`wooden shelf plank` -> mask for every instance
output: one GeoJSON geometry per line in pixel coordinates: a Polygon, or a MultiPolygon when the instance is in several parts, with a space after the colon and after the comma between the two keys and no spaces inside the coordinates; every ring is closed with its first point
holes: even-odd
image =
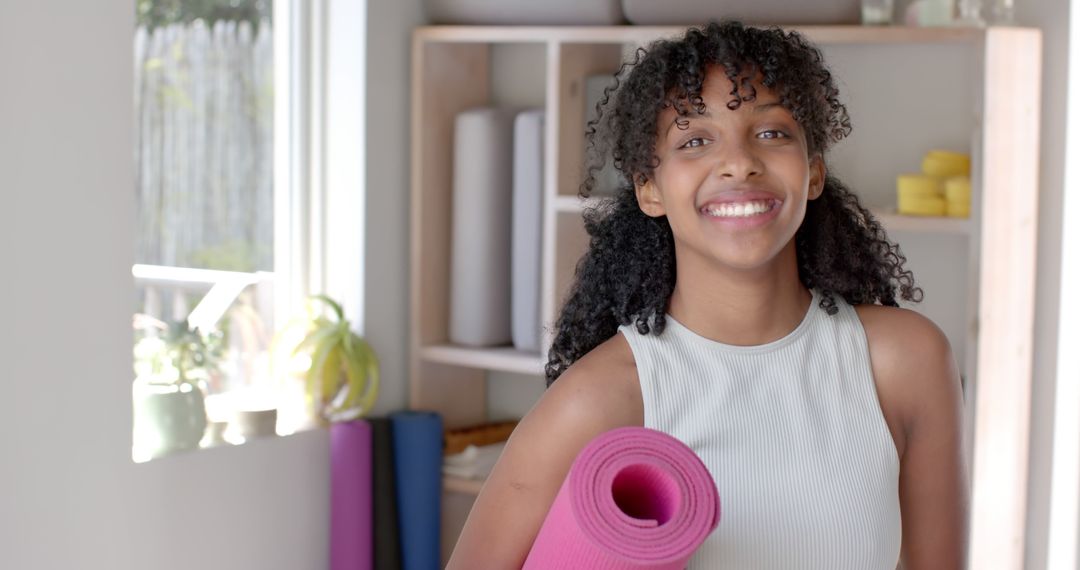
{"type": "MultiPolygon", "coordinates": [[[[516,43],[549,42],[595,44],[604,43],[643,44],[659,38],[682,35],[687,26],[465,26],[453,25],[449,26],[424,26],[416,29],[416,37],[422,41],[439,42],[516,43]]],[[[842,25],[838,26],[800,26],[785,28],[800,32],[813,42],[823,45],[855,44],[938,43],[975,42],[984,37],[987,29],[972,27],[926,27],[842,25]]]]}
{"type": "Polygon", "coordinates": [[[575,195],[560,195],[555,200],[555,210],[562,213],[577,213],[582,212],[585,208],[593,205],[602,198],[591,198],[583,199],[575,195]]]}
{"type": "Polygon", "coordinates": [[[536,375],[543,374],[544,361],[541,354],[523,351],[510,347],[486,348],[474,348],[451,345],[436,345],[421,348],[421,358],[426,361],[489,370],[536,375]]]}
{"type": "Polygon", "coordinates": [[[449,476],[443,476],[443,489],[447,492],[452,492],[470,495],[478,495],[483,487],[484,481],[480,480],[467,479],[449,476]]]}
{"type": "Polygon", "coordinates": [[[972,223],[970,219],[932,216],[918,216],[902,215],[877,209],[871,209],[872,214],[881,222],[888,232],[932,233],[965,235],[970,236],[972,232],[972,223]]]}

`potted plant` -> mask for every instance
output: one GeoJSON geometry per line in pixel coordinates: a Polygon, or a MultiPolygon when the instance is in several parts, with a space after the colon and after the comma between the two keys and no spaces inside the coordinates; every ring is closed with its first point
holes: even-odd
{"type": "Polygon", "coordinates": [[[138,315],[136,319],[136,330],[139,337],[134,347],[135,379],[133,386],[133,401],[135,445],[135,454],[144,458],[160,457],[176,451],[197,448],[207,426],[205,404],[206,385],[217,372],[223,352],[222,334],[218,331],[204,332],[191,327],[186,320],[166,323],[145,315],[138,315]]]}
{"type": "MultiPolygon", "coordinates": [[[[313,295],[307,304],[307,314],[287,327],[274,339],[274,365],[280,377],[302,381],[306,412],[309,418],[321,424],[356,419],[370,412],[377,398],[379,383],[379,363],[374,351],[368,342],[352,331],[340,304],[325,295],[313,295]],[[330,308],[331,316],[325,316],[325,308],[330,308]]],[[[294,419],[294,424],[304,424],[294,419]]]]}

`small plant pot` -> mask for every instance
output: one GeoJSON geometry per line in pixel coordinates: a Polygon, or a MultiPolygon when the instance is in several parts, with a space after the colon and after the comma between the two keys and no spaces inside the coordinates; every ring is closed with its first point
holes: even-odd
{"type": "Polygon", "coordinates": [[[190,384],[161,384],[141,383],[137,381],[134,385],[133,409],[136,443],[149,457],[161,457],[175,452],[197,448],[207,426],[207,420],[203,390],[190,384]]]}

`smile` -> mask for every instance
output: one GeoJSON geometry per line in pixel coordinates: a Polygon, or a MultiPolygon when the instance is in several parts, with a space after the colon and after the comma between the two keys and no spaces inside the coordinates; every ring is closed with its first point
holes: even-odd
{"type": "Polygon", "coordinates": [[[746,218],[761,215],[769,212],[781,202],[774,200],[752,200],[754,201],[723,203],[712,203],[708,204],[701,209],[701,213],[712,217],[723,218],[746,218]]]}

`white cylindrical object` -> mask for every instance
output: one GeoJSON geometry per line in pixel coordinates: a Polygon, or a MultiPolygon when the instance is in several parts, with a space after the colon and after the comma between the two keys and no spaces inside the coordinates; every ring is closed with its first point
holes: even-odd
{"type": "Polygon", "coordinates": [[[513,113],[509,110],[493,108],[477,108],[460,113],[456,118],[454,135],[453,192],[449,327],[449,340],[455,344],[479,347],[505,345],[511,343],[510,290],[510,269],[513,113]]]}
{"type": "Polygon", "coordinates": [[[542,109],[520,112],[514,122],[513,167],[513,214],[511,276],[512,322],[512,337],[514,346],[519,350],[540,351],[541,338],[540,307],[540,291],[543,160],[544,113],[542,109]]]}

